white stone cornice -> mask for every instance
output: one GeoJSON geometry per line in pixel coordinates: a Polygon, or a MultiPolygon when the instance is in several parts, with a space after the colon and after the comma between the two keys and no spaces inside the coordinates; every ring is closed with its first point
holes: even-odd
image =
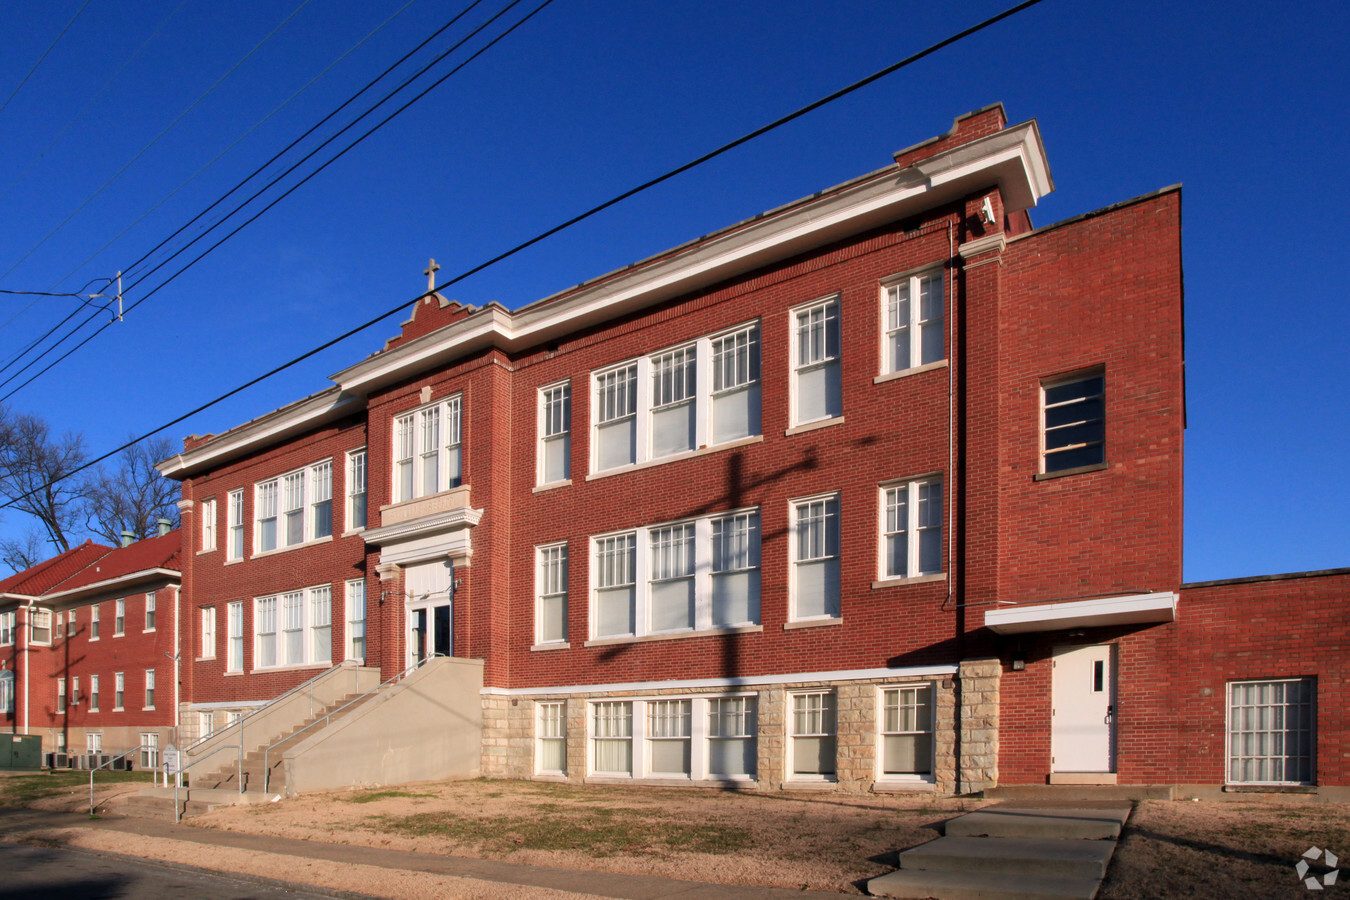
{"type": "Polygon", "coordinates": [[[384,547],[390,544],[411,539],[476,526],[480,520],[485,510],[461,507],[455,509],[374,529],[369,529],[361,534],[367,544],[384,547]]]}
{"type": "Polygon", "coordinates": [[[981,255],[992,252],[996,254],[1001,254],[1006,246],[1007,238],[1003,232],[999,232],[966,242],[958,247],[958,255],[962,258],[968,260],[981,255]]]}

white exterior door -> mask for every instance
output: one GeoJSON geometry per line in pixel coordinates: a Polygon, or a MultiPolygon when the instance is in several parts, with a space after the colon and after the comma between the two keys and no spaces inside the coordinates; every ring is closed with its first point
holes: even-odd
{"type": "Polygon", "coordinates": [[[453,656],[452,574],[454,569],[447,560],[409,565],[405,571],[405,586],[407,590],[408,664],[413,664],[432,655],[453,656]]]}
{"type": "Polygon", "coordinates": [[[1052,772],[1110,773],[1115,771],[1115,685],[1112,644],[1055,648],[1053,659],[1052,688],[1052,772]]]}

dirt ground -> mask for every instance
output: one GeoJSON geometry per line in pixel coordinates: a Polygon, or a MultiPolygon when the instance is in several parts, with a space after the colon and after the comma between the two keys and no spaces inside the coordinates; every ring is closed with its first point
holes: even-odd
{"type": "MultiPolygon", "coordinates": [[[[897,851],[938,837],[942,821],[987,804],[973,799],[809,793],[768,793],[512,782],[472,781],[314,795],[270,804],[224,809],[189,821],[200,827],[414,851],[713,882],[861,893],[866,880],[895,867],[897,851]]],[[[1309,847],[1330,848],[1350,861],[1350,808],[1276,796],[1221,802],[1145,801],[1136,807],[1099,896],[1105,900],[1185,897],[1212,900],[1308,896],[1293,867],[1309,847]]],[[[402,878],[399,873],[194,845],[87,829],[73,829],[59,838],[79,846],[165,859],[389,897],[565,897],[566,893],[457,879],[402,878]]],[[[53,798],[33,804],[57,809],[72,804],[71,798],[53,798]]]]}

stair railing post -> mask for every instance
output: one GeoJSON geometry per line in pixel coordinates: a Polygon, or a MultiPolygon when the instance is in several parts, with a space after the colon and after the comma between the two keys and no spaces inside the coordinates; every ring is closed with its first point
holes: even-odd
{"type": "Polygon", "coordinates": [[[237,770],[238,792],[243,795],[244,789],[242,767],[242,762],[244,751],[244,742],[243,738],[244,732],[244,726],[242,718],[239,723],[239,743],[237,761],[237,770]]]}
{"type": "Polygon", "coordinates": [[[269,745],[264,751],[264,771],[263,775],[264,783],[264,795],[269,791],[270,777],[270,773],[269,756],[271,747],[269,745]]]}

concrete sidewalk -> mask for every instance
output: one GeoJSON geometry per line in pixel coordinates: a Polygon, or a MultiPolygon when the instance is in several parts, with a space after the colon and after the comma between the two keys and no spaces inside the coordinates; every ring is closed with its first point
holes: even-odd
{"type": "MultiPolygon", "coordinates": [[[[712,900],[717,897],[732,900],[784,900],[788,898],[840,896],[827,892],[683,881],[667,878],[519,864],[503,861],[427,854],[213,830],[147,819],[112,817],[91,820],[85,815],[24,809],[0,808],[0,840],[23,841],[27,832],[52,828],[82,828],[134,834],[242,850],[285,855],[301,859],[371,866],[390,870],[455,877],[502,885],[548,888],[592,896],[636,900],[712,900]]],[[[314,885],[293,881],[297,889],[316,890],[314,885]]],[[[732,856],[728,866],[736,865],[732,856]]]]}

